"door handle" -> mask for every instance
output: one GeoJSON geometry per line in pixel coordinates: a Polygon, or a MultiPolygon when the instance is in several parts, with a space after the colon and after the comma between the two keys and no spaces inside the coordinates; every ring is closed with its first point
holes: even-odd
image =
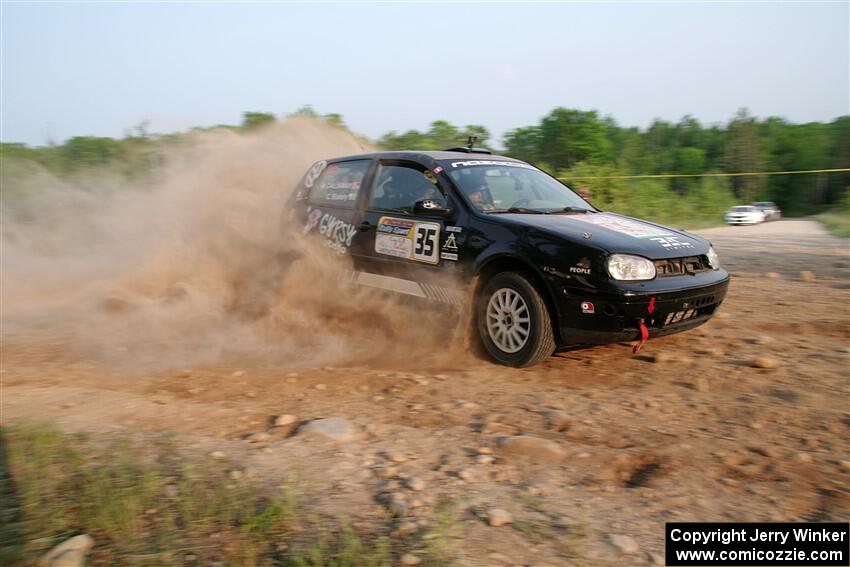
{"type": "Polygon", "coordinates": [[[372,224],[367,220],[363,220],[358,227],[359,231],[364,232],[369,230],[372,226],[372,224]]]}

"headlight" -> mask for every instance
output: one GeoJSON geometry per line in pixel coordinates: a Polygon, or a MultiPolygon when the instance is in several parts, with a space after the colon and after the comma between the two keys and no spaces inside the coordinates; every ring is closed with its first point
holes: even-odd
{"type": "Polygon", "coordinates": [[[717,270],[720,268],[720,262],[718,254],[714,251],[713,247],[710,247],[708,252],[706,256],[707,256],[708,264],[712,269],[717,270]]]}
{"type": "Polygon", "coordinates": [[[653,262],[643,257],[619,254],[614,254],[609,257],[608,262],[608,270],[611,277],[617,280],[649,280],[655,278],[656,274],[655,266],[653,262]]]}

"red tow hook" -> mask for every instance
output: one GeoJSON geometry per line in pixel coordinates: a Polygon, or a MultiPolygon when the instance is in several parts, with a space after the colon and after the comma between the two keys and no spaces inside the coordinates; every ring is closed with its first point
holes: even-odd
{"type": "Polygon", "coordinates": [[[633,347],[633,354],[638,354],[644,344],[648,341],[649,337],[649,333],[648,329],[645,324],[643,319],[640,319],[639,324],[641,335],[639,342],[633,347]]]}
{"type": "MultiPolygon", "coordinates": [[[[642,317],[639,321],[639,325],[641,336],[639,341],[633,348],[633,354],[638,354],[643,346],[649,339],[649,331],[642,317]]],[[[650,315],[654,312],[655,304],[655,299],[653,295],[650,300],[647,310],[650,315]]]]}

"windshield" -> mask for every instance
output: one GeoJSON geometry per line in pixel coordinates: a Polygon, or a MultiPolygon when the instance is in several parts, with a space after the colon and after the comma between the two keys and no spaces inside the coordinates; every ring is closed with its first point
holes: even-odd
{"type": "Polygon", "coordinates": [[[736,206],[738,207],[733,207],[732,211],[735,212],[755,212],[755,208],[751,206],[736,206]]]}
{"type": "Polygon", "coordinates": [[[592,206],[564,185],[548,175],[530,165],[520,162],[479,160],[449,161],[443,162],[445,169],[470,204],[478,210],[488,213],[511,212],[538,213],[573,212],[596,212],[592,206]]]}

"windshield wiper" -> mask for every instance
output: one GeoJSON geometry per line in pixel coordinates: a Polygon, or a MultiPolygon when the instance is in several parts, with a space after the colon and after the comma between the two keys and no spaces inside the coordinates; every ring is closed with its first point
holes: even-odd
{"type": "Polygon", "coordinates": [[[580,207],[567,206],[560,210],[550,211],[553,213],[566,213],[577,212],[588,213],[593,212],[592,210],[580,207]]]}
{"type": "Polygon", "coordinates": [[[530,214],[549,214],[549,212],[521,207],[509,207],[511,208],[491,211],[488,212],[493,213],[500,214],[507,213],[530,214]]]}

